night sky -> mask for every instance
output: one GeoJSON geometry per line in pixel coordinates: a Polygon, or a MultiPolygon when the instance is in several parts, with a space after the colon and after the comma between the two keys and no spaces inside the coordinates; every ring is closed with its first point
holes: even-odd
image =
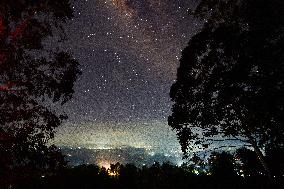
{"type": "MultiPolygon", "coordinates": [[[[75,17],[64,25],[68,39],[61,47],[69,50],[79,62],[81,66],[82,73],[75,85],[75,91],[74,98],[62,108],[70,118],[59,128],[54,142],[59,146],[82,147],[97,149],[114,148],[121,146],[148,148],[162,152],[181,151],[175,134],[167,124],[167,118],[171,111],[171,104],[169,96],[170,87],[174,81],[182,50],[186,45],[190,38],[202,26],[188,15],[188,8],[192,8],[194,1],[184,0],[78,0],[71,3],[75,17]]],[[[47,40],[46,44],[52,45],[52,40],[47,40]]]]}

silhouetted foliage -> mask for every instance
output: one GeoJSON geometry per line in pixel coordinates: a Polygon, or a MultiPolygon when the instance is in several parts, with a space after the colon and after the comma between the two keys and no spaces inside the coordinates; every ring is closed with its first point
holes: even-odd
{"type": "Polygon", "coordinates": [[[125,165],[120,165],[120,169],[119,167],[117,173],[119,179],[120,187],[122,188],[129,189],[136,188],[139,184],[139,180],[136,178],[139,178],[139,174],[138,169],[137,167],[131,164],[127,164],[124,166],[125,165]]]}
{"type": "MultiPolygon", "coordinates": [[[[230,174],[226,176],[227,170],[222,168],[217,170],[218,174],[211,175],[199,175],[187,172],[187,167],[179,167],[166,163],[163,164],[153,164],[152,166],[139,168],[133,165],[127,164],[128,165],[115,164],[116,168],[118,171],[116,175],[110,174],[112,168],[108,169],[99,167],[94,165],[83,165],[72,168],[68,168],[55,175],[48,176],[43,178],[34,178],[26,182],[20,183],[16,189],[75,189],[115,189],[113,188],[122,189],[131,189],[135,188],[140,189],[175,189],[194,188],[192,189],[201,188],[228,188],[232,189],[247,188],[269,188],[267,184],[267,179],[261,176],[253,177],[242,177],[230,174]]],[[[218,154],[221,159],[215,160],[220,162],[226,158],[232,159],[227,154],[223,156],[225,154],[219,153],[218,154]]],[[[275,186],[275,188],[280,187],[284,179],[279,177],[275,186]]]]}
{"type": "Polygon", "coordinates": [[[241,148],[236,151],[236,159],[240,161],[238,169],[240,170],[240,174],[244,175],[245,176],[255,176],[264,174],[264,171],[262,166],[261,163],[257,157],[256,153],[251,150],[245,148],[241,148]]]}
{"type": "Polygon", "coordinates": [[[214,152],[213,152],[210,157],[209,162],[210,167],[210,171],[213,176],[230,177],[236,176],[234,161],[234,156],[227,152],[220,152],[222,153],[214,152]]]}
{"type": "Polygon", "coordinates": [[[78,63],[72,58],[68,52],[49,52],[43,51],[42,40],[47,37],[52,35],[52,30],[57,30],[63,35],[61,23],[72,16],[72,11],[69,5],[69,0],[1,0],[0,3],[0,184],[4,181],[8,183],[25,177],[29,175],[40,174],[43,172],[54,170],[64,165],[64,160],[60,152],[53,146],[48,147],[46,144],[54,135],[54,128],[58,127],[65,116],[59,116],[53,110],[48,107],[49,101],[65,103],[72,97],[74,82],[80,72],[78,69],[78,63]],[[47,56],[35,56],[36,52],[41,52],[47,56]]]}
{"type": "Polygon", "coordinates": [[[271,147],[272,148],[268,148],[270,149],[266,151],[266,155],[267,161],[271,170],[273,175],[277,177],[283,177],[284,173],[284,148],[275,148],[271,147]]]}
{"type": "Polygon", "coordinates": [[[284,130],[283,126],[284,120],[284,92],[283,88],[284,74],[284,18],[284,2],[280,0],[274,0],[270,1],[264,0],[255,1],[251,0],[201,0],[195,11],[191,11],[193,15],[205,21],[204,27],[190,40],[188,46],[184,49],[178,70],[176,83],[172,84],[170,95],[173,102],[172,113],[168,120],[169,125],[176,131],[185,156],[193,147],[201,144],[206,147],[211,144],[215,136],[229,137],[236,140],[240,139],[251,144],[269,175],[269,170],[260,149],[276,145],[283,148],[284,142],[284,130]],[[202,135],[198,134],[201,129],[202,135]]]}

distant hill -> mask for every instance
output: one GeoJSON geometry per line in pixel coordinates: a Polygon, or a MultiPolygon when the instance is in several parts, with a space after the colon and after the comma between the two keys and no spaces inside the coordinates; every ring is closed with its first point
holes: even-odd
{"type": "Polygon", "coordinates": [[[64,155],[66,155],[66,159],[69,161],[69,165],[74,166],[85,164],[96,164],[100,166],[103,166],[107,168],[110,164],[114,164],[117,162],[124,164],[133,164],[139,167],[146,165],[147,166],[153,165],[156,162],[162,163],[164,162],[168,162],[174,165],[180,165],[182,162],[181,154],[166,154],[156,153],[150,150],[147,150],[143,148],[123,147],[119,148],[101,149],[92,149],[82,148],[60,147],[61,150],[64,155]]]}

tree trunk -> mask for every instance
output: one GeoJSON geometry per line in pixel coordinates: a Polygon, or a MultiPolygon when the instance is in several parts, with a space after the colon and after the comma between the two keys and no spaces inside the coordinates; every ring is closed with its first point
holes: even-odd
{"type": "Polygon", "coordinates": [[[269,182],[273,182],[273,180],[271,172],[269,167],[265,159],[263,154],[257,144],[253,137],[249,135],[248,137],[249,141],[250,145],[251,144],[255,151],[257,156],[261,163],[264,169],[265,170],[269,180],[271,181],[269,182]]]}

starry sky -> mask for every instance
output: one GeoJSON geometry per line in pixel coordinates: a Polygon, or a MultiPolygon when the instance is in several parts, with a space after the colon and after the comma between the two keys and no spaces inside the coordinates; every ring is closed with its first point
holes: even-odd
{"type": "MultiPolygon", "coordinates": [[[[186,45],[190,38],[202,25],[188,15],[188,9],[195,6],[196,1],[184,0],[78,0],[72,2],[71,6],[74,11],[74,18],[64,25],[68,40],[61,44],[61,48],[68,49],[79,62],[82,73],[75,85],[75,91],[74,98],[60,109],[70,117],[57,131],[54,143],[60,146],[81,146],[91,148],[102,148],[122,146],[127,145],[133,147],[152,148],[159,151],[165,151],[180,150],[175,134],[167,124],[167,118],[171,111],[171,104],[169,96],[170,87],[174,81],[182,50],[186,45]]],[[[47,40],[46,44],[52,46],[53,40],[47,40]]]]}

